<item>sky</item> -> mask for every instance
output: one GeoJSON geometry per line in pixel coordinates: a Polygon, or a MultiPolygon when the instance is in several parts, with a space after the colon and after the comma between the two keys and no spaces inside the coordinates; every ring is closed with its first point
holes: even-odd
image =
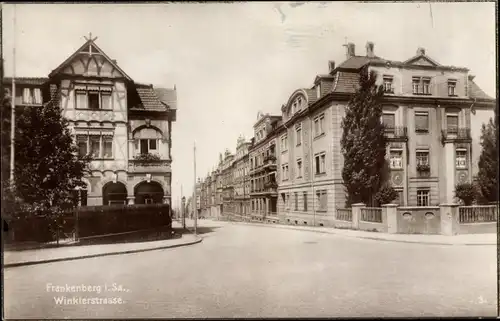
{"type": "MultiPolygon", "coordinates": [[[[375,55],[388,59],[403,61],[415,55],[418,47],[424,47],[428,55],[441,64],[467,67],[475,77],[475,82],[490,96],[496,97],[495,3],[425,3],[297,2],[235,3],[80,4],[21,4],[16,6],[16,76],[45,77],[85,42],[84,35],[97,36],[96,44],[121,67],[135,81],[162,87],[176,87],[178,98],[177,120],[172,128],[172,197],[174,205],[179,201],[182,187],[184,197],[192,193],[194,183],[193,148],[195,143],[197,177],[203,177],[217,165],[219,154],[226,149],[235,152],[237,139],[242,134],[248,141],[253,135],[253,126],[259,112],[281,115],[280,108],[297,88],[312,87],[315,75],[328,73],[328,60],[334,60],[338,66],[345,58],[345,41],[356,44],[356,54],[364,56],[366,41],[375,42],[375,55]]],[[[5,61],[5,76],[11,76],[13,68],[13,5],[3,4],[3,53],[5,61]]]]}

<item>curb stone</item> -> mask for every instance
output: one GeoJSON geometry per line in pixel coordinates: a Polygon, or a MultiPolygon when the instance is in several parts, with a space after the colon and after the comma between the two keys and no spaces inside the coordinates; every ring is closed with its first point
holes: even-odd
{"type": "Polygon", "coordinates": [[[28,261],[15,263],[3,264],[4,268],[26,266],[39,264],[56,263],[54,262],[68,261],[98,257],[125,254],[131,254],[135,253],[151,251],[165,249],[174,248],[192,245],[203,242],[203,237],[197,235],[197,238],[193,241],[171,245],[159,246],[151,248],[121,251],[110,252],[88,255],[77,256],[43,260],[35,261],[28,261]]]}
{"type": "Polygon", "coordinates": [[[348,237],[353,238],[381,241],[401,243],[407,243],[427,245],[435,245],[458,246],[493,246],[498,244],[486,243],[453,243],[431,242],[425,242],[405,240],[388,239],[384,238],[379,238],[367,236],[357,236],[337,233],[333,230],[336,228],[332,228],[332,231],[325,231],[308,229],[292,228],[285,225],[274,225],[262,223],[244,222],[234,222],[234,221],[230,224],[240,224],[258,226],[262,226],[272,228],[276,228],[293,230],[310,232],[335,235],[348,237]]]}

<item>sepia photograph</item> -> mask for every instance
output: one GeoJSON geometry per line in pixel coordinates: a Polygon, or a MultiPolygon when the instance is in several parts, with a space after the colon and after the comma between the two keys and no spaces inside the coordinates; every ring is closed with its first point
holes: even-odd
{"type": "Polygon", "coordinates": [[[178,2],[0,3],[2,288],[2,319],[39,319],[330,318],[499,317],[498,185],[497,1],[454,1],[178,2]]]}

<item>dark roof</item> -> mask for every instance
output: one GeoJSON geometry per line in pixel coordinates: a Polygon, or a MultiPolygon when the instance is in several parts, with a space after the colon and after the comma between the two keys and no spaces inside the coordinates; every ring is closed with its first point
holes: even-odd
{"type": "Polygon", "coordinates": [[[311,89],[304,88],[303,90],[306,91],[308,100],[309,105],[310,104],[314,103],[317,99],[318,98],[315,90],[311,89]]]}
{"type": "MultiPolygon", "coordinates": [[[[16,84],[27,85],[42,85],[49,79],[45,77],[16,77],[15,80],[16,80],[16,84]]],[[[4,83],[12,84],[12,77],[4,77],[3,82],[4,83]]]]}
{"type": "Polygon", "coordinates": [[[357,87],[359,83],[359,75],[358,73],[350,72],[338,72],[337,74],[337,78],[332,89],[332,92],[341,93],[355,93],[357,87]]]}
{"type": "Polygon", "coordinates": [[[379,57],[375,57],[371,58],[366,56],[353,56],[348,59],[338,66],[338,69],[359,69],[369,62],[373,62],[384,63],[388,61],[379,57]]]}
{"type": "Polygon", "coordinates": [[[473,80],[469,79],[468,89],[469,93],[469,97],[473,99],[478,99],[491,100],[495,100],[484,92],[473,80]]]}
{"type": "Polygon", "coordinates": [[[165,104],[171,109],[177,109],[177,94],[175,89],[163,88],[154,88],[156,95],[161,102],[165,104]]]}
{"type": "Polygon", "coordinates": [[[140,85],[136,84],[136,90],[142,103],[142,108],[137,108],[140,109],[156,111],[165,111],[167,108],[158,98],[152,85],[140,85]]]}

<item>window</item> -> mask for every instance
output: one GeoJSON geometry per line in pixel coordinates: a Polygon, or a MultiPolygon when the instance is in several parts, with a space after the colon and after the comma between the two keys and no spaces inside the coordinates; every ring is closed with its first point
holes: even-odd
{"type": "Polygon", "coordinates": [[[301,178],[302,176],[302,161],[303,160],[299,159],[297,161],[297,178],[301,178]]]}
{"type": "Polygon", "coordinates": [[[281,193],[282,200],[284,204],[284,207],[286,207],[286,197],[285,193],[281,193]]]}
{"type": "Polygon", "coordinates": [[[287,135],[283,135],[281,138],[281,148],[283,152],[287,150],[288,146],[288,144],[287,135]]]}
{"type": "Polygon", "coordinates": [[[395,126],[395,114],[393,113],[383,113],[382,118],[382,122],[385,126],[387,132],[394,132],[395,126]]]}
{"type": "MultiPolygon", "coordinates": [[[[139,145],[140,149],[138,150],[140,154],[146,154],[157,151],[157,140],[155,139],[140,139],[139,141],[139,145]]],[[[137,144],[136,146],[136,151],[137,149],[137,144]]]]}
{"type": "Polygon", "coordinates": [[[422,81],[423,87],[423,94],[428,95],[430,94],[430,81],[432,81],[428,78],[424,78],[422,81]]]}
{"type": "Polygon", "coordinates": [[[112,109],[111,100],[111,92],[105,91],[100,91],[94,90],[90,91],[80,90],[75,90],[75,107],[78,109],[95,109],[93,110],[101,109],[105,109],[109,110],[112,109]]]}
{"type": "Polygon", "coordinates": [[[451,96],[456,96],[456,87],[457,81],[455,80],[448,80],[448,95],[451,96]]]}
{"type": "Polygon", "coordinates": [[[295,192],[294,195],[295,206],[294,209],[296,211],[298,211],[298,192],[295,192]]]}
{"type": "Polygon", "coordinates": [[[303,192],[303,210],[307,212],[308,208],[307,210],[307,192],[303,192]]]}
{"type": "Polygon", "coordinates": [[[413,94],[419,94],[420,86],[420,78],[418,77],[414,77],[413,76],[412,81],[413,94]]]}
{"type": "Polygon", "coordinates": [[[384,92],[387,93],[394,93],[393,84],[393,77],[391,76],[383,76],[383,84],[384,92]]]}
{"type": "Polygon", "coordinates": [[[390,150],[390,168],[393,169],[402,169],[402,163],[403,165],[402,156],[402,151],[400,150],[390,150]]]}
{"type": "Polygon", "coordinates": [[[325,153],[322,153],[315,156],[315,162],[316,174],[320,174],[325,173],[326,169],[325,168],[325,157],[326,157],[325,153]]]}
{"type": "Polygon", "coordinates": [[[317,85],[316,88],[316,93],[318,100],[321,96],[321,89],[320,85],[317,85]]]}
{"type": "Polygon", "coordinates": [[[299,125],[300,126],[296,126],[296,142],[297,146],[301,144],[302,140],[301,130],[301,126],[299,125]]]}
{"type": "Polygon", "coordinates": [[[415,115],[415,131],[418,132],[428,132],[429,130],[429,116],[427,112],[416,112],[415,115]]]}
{"type": "Polygon", "coordinates": [[[286,209],[289,209],[290,207],[290,195],[288,192],[286,195],[286,209]]]}
{"type": "Polygon", "coordinates": [[[456,152],[456,168],[459,169],[466,169],[467,167],[467,150],[463,149],[457,149],[456,152]]]}
{"type": "Polygon", "coordinates": [[[113,158],[113,136],[109,135],[82,135],[78,134],[76,137],[76,141],[78,149],[78,155],[82,157],[90,154],[93,158],[113,158]]]}
{"type": "Polygon", "coordinates": [[[324,133],[324,114],[322,114],[314,118],[314,130],[315,136],[318,136],[324,133]]]}
{"type": "Polygon", "coordinates": [[[99,158],[100,154],[100,148],[101,136],[90,136],[90,155],[95,158],[99,158]]]}
{"type": "Polygon", "coordinates": [[[88,98],[88,108],[91,109],[99,109],[99,92],[88,92],[87,96],[88,98]]]}
{"type": "Polygon", "coordinates": [[[318,206],[318,211],[327,211],[327,195],[326,190],[319,190],[321,191],[316,191],[316,194],[318,206]]]}
{"type": "Polygon", "coordinates": [[[429,206],[430,202],[430,191],[427,189],[420,189],[418,190],[417,191],[417,206],[429,206]]]}
{"type": "Polygon", "coordinates": [[[417,151],[416,154],[416,160],[417,166],[421,165],[424,166],[428,166],[429,164],[429,152],[427,151],[417,151]]]}
{"type": "Polygon", "coordinates": [[[448,114],[446,117],[446,124],[448,133],[450,133],[454,134],[458,133],[458,114],[448,114]]]}
{"type": "Polygon", "coordinates": [[[284,164],[286,165],[282,165],[282,180],[285,181],[283,180],[288,180],[288,164],[284,164]]]}

